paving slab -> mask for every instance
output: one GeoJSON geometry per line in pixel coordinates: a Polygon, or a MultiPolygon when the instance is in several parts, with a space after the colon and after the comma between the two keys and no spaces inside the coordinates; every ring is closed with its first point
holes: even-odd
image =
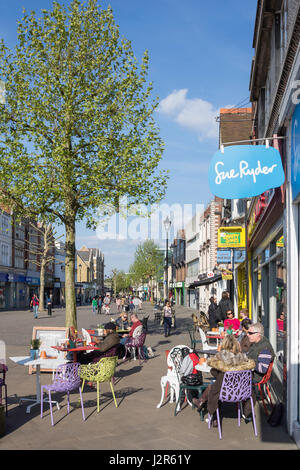
{"type": "MultiPolygon", "coordinates": [[[[116,382],[114,387],[117,400],[118,408],[114,406],[109,384],[103,384],[100,389],[100,414],[96,410],[96,389],[85,386],[84,401],[86,421],[82,421],[81,408],[77,406],[79,394],[75,392],[71,394],[71,413],[67,415],[66,396],[54,395],[61,405],[61,410],[54,409],[55,426],[51,427],[49,407],[46,405],[43,419],[41,419],[39,406],[33,407],[30,415],[26,413],[26,404],[19,405],[18,397],[35,395],[35,374],[29,375],[28,369],[9,360],[9,356],[28,355],[33,326],[65,326],[65,309],[55,309],[51,318],[44,312],[36,321],[30,311],[18,311],[0,312],[0,339],[6,342],[6,353],[9,370],[7,375],[9,412],[6,421],[6,435],[0,439],[0,450],[124,450],[140,451],[145,450],[230,450],[297,450],[296,443],[289,437],[284,424],[274,429],[269,426],[260,403],[256,403],[256,412],[258,437],[254,436],[252,423],[241,423],[241,428],[237,427],[237,419],[232,411],[224,414],[223,425],[223,439],[219,440],[217,429],[208,430],[207,423],[201,421],[198,413],[188,405],[184,405],[175,418],[174,411],[175,404],[165,400],[161,409],[156,409],[161,397],[160,377],[167,371],[165,351],[178,344],[190,345],[187,325],[192,323],[191,316],[193,310],[180,306],[176,306],[176,328],[168,338],[164,338],[162,326],[154,322],[153,306],[149,303],[144,303],[139,317],[150,314],[148,322],[149,330],[146,341],[146,346],[151,346],[156,356],[140,364],[138,360],[125,361],[119,360],[116,372],[116,382]]],[[[82,306],[77,309],[78,329],[92,327],[118,317],[114,307],[110,315],[93,314],[91,307],[82,306]]],[[[41,372],[41,384],[51,383],[52,373],[41,372]]]]}

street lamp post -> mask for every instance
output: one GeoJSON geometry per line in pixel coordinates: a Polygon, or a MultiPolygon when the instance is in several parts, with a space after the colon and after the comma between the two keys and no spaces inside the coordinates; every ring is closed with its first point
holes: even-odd
{"type": "Polygon", "coordinates": [[[171,221],[168,216],[167,216],[163,223],[164,223],[164,225],[166,233],[166,297],[165,295],[166,300],[169,300],[169,292],[168,273],[168,233],[170,229],[171,225],[171,221]]]}

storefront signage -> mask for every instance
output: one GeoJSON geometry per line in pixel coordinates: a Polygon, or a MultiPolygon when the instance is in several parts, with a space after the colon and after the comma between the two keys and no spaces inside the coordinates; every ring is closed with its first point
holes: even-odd
{"type": "Polygon", "coordinates": [[[299,198],[300,194],[300,104],[298,104],[295,109],[292,120],[291,137],[291,180],[292,196],[293,200],[299,198]]]}
{"type": "Polygon", "coordinates": [[[26,277],[25,280],[27,284],[32,285],[40,285],[40,280],[39,278],[31,277],[26,277]]]}
{"type": "Polygon", "coordinates": [[[233,276],[232,275],[232,271],[228,270],[223,270],[222,273],[222,280],[232,280],[233,276]]]}
{"type": "Polygon", "coordinates": [[[277,240],[276,245],[276,247],[281,248],[285,247],[284,246],[284,237],[283,235],[277,240]]]}
{"type": "Polygon", "coordinates": [[[219,197],[227,199],[236,199],[252,197],[262,194],[266,190],[280,186],[283,184],[285,178],[279,151],[273,147],[267,147],[264,145],[235,145],[226,147],[223,154],[220,150],[213,155],[209,170],[209,182],[210,188],[213,194],[219,197]]]}
{"type": "Polygon", "coordinates": [[[245,228],[238,226],[233,226],[231,227],[222,227],[218,229],[218,248],[245,248],[245,228]]]}
{"type": "MultiPolygon", "coordinates": [[[[222,249],[217,249],[217,263],[220,264],[226,264],[231,263],[232,259],[231,249],[226,250],[222,249]]],[[[240,263],[245,261],[245,250],[234,249],[234,262],[236,263],[240,263]]]]}
{"type": "Polygon", "coordinates": [[[183,282],[176,282],[175,287],[182,288],[183,286],[183,282]]]}

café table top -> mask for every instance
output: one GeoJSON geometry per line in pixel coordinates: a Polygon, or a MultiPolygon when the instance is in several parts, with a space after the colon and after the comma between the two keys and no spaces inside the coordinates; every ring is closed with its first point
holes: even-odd
{"type": "Polygon", "coordinates": [[[97,346],[94,346],[88,345],[86,346],[80,346],[73,348],[61,346],[52,346],[52,348],[57,350],[60,351],[66,351],[71,352],[82,351],[93,350],[97,349],[97,346]]]}
{"type": "MultiPolygon", "coordinates": [[[[211,331],[207,331],[209,332],[206,332],[206,336],[208,336],[213,339],[215,338],[217,339],[221,339],[225,337],[224,333],[223,335],[218,332],[211,331]]],[[[236,336],[239,330],[232,330],[233,334],[236,336]]],[[[225,333],[226,335],[226,331],[225,329],[225,333]]]]}
{"type": "Polygon", "coordinates": [[[62,359],[52,358],[40,358],[32,360],[29,356],[18,356],[16,357],[10,357],[11,360],[16,363],[20,365],[31,366],[43,365],[48,368],[56,368],[58,364],[62,364],[66,361],[62,359]]]}
{"type": "Polygon", "coordinates": [[[208,374],[211,370],[211,367],[208,366],[206,362],[202,363],[196,364],[195,369],[202,372],[207,372],[208,374]]]}
{"type": "Polygon", "coordinates": [[[217,348],[215,349],[199,350],[197,348],[197,353],[200,354],[214,355],[218,352],[217,348]]]}

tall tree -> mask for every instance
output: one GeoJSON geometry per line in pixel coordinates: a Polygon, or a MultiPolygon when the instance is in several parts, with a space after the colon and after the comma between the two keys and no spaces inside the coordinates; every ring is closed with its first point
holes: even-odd
{"type": "Polygon", "coordinates": [[[132,264],[129,269],[129,271],[132,277],[133,281],[136,285],[143,282],[148,282],[150,287],[152,293],[152,284],[154,279],[158,280],[160,277],[163,271],[164,255],[157,244],[152,240],[147,240],[144,242],[139,244],[135,252],[134,262],[132,264]]]}
{"type": "Polygon", "coordinates": [[[119,29],[114,20],[111,8],[101,9],[95,0],[89,0],[86,4],[73,0],[68,8],[54,1],[52,11],[42,10],[40,18],[33,12],[24,15],[18,26],[18,38],[15,50],[11,51],[0,41],[0,78],[5,84],[5,104],[0,110],[0,200],[12,204],[14,211],[26,211],[31,216],[38,216],[64,225],[66,241],[66,326],[77,325],[75,293],[75,222],[85,219],[89,227],[95,227],[95,216],[97,208],[106,204],[114,206],[117,212],[120,199],[126,195],[128,205],[157,203],[164,196],[167,179],[166,173],[157,170],[163,151],[163,143],[152,115],[159,101],[151,98],[152,84],[147,84],[148,64],[148,55],[146,51],[139,65],[134,55],[130,41],[120,37],[119,29]]]}

